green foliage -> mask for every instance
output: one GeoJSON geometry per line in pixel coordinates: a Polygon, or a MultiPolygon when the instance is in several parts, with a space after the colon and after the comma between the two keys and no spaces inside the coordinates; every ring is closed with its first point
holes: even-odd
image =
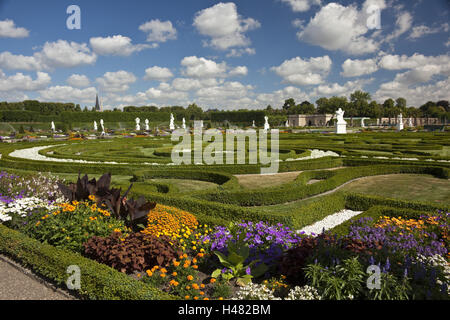
{"type": "Polygon", "coordinates": [[[326,268],[318,263],[308,265],[305,269],[306,278],[310,281],[311,285],[317,289],[323,298],[335,300],[352,299],[360,297],[363,290],[363,286],[366,274],[363,270],[363,265],[359,262],[357,257],[344,260],[342,264],[336,265],[330,268],[326,268]]]}
{"type": "Polygon", "coordinates": [[[8,228],[0,224],[0,252],[20,261],[24,265],[30,268],[38,274],[52,280],[59,285],[65,285],[68,275],[66,271],[70,265],[77,265],[81,271],[81,289],[77,292],[84,298],[97,300],[137,300],[174,299],[174,297],[162,292],[154,287],[132,279],[132,278],[109,267],[91,260],[71,251],[54,247],[48,244],[41,243],[37,240],[30,238],[19,232],[8,228]]]}
{"type": "Polygon", "coordinates": [[[35,212],[34,217],[27,219],[29,227],[25,230],[27,234],[40,241],[51,244],[57,247],[66,248],[76,252],[82,252],[83,248],[83,243],[93,236],[108,236],[116,229],[125,232],[127,230],[123,222],[110,216],[108,211],[94,207],[87,203],[80,203],[77,205],[65,204],[58,210],[42,214],[41,212],[35,212]]]}

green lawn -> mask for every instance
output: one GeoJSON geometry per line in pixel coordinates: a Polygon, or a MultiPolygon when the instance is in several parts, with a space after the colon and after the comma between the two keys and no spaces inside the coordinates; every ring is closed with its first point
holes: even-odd
{"type": "Polygon", "coordinates": [[[343,187],[341,190],[375,195],[392,198],[397,198],[415,201],[429,201],[439,203],[450,203],[450,180],[439,179],[429,175],[401,174],[383,175],[362,178],[343,187]]]}

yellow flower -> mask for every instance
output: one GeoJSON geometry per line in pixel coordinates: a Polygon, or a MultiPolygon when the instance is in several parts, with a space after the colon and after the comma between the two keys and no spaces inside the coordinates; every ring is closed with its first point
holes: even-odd
{"type": "Polygon", "coordinates": [[[89,200],[94,201],[95,201],[95,195],[89,195],[88,198],[89,200]]]}
{"type": "Polygon", "coordinates": [[[192,281],[194,279],[192,275],[188,275],[187,278],[187,280],[192,281]]]}

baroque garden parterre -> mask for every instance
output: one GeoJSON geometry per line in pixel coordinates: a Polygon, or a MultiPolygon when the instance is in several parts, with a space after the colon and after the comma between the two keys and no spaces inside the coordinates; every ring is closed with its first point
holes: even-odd
{"type": "Polygon", "coordinates": [[[79,265],[81,269],[81,287],[77,291],[80,297],[94,299],[361,299],[448,299],[450,275],[449,258],[449,189],[450,159],[446,152],[450,145],[449,132],[365,132],[342,136],[324,133],[280,133],[279,172],[299,172],[296,177],[273,185],[260,178],[252,188],[245,188],[239,181],[261,172],[259,164],[188,165],[172,166],[170,156],[174,143],[167,137],[121,137],[94,140],[72,139],[0,144],[1,160],[0,252],[18,260],[38,273],[63,286],[67,277],[66,268],[70,265],[79,265]],[[103,191],[121,188],[120,198],[132,183],[127,199],[137,199],[141,196],[155,205],[141,221],[115,216],[113,207],[102,201],[104,194],[98,190],[78,193],[76,199],[66,199],[57,183],[77,182],[78,173],[89,175],[89,179],[111,172],[112,180],[103,191]],[[391,178],[414,175],[448,183],[433,192],[443,193],[443,199],[434,201],[417,201],[414,193],[404,186],[404,198],[382,194],[360,193],[343,188],[359,178],[387,175],[391,178]],[[306,234],[301,230],[341,211],[358,212],[352,218],[330,227],[321,234],[306,234]],[[380,288],[369,288],[367,268],[372,265],[380,267],[380,288]]]}

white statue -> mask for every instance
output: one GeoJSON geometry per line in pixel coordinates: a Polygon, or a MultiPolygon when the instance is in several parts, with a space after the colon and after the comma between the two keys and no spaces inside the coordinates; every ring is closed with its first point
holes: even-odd
{"type": "Polygon", "coordinates": [[[185,119],[183,116],[182,123],[182,128],[185,129],[186,129],[186,124],[185,119]]]}
{"type": "Polygon", "coordinates": [[[56,130],[56,128],[54,123],[52,120],[51,125],[51,129],[54,133],[56,130]]]}
{"type": "Polygon", "coordinates": [[[254,129],[256,127],[255,122],[253,119],[252,126],[254,129]]]}
{"type": "Polygon", "coordinates": [[[346,122],[344,119],[344,115],[345,111],[343,111],[340,107],[336,112],[337,123],[336,124],[336,133],[339,134],[346,134],[346,122]]]}
{"type": "Polygon", "coordinates": [[[151,130],[149,128],[149,120],[147,119],[145,119],[145,130],[147,131],[151,130]]]}
{"type": "Polygon", "coordinates": [[[174,119],[172,112],[171,114],[169,128],[171,130],[175,130],[174,119]]]}
{"type": "Polygon", "coordinates": [[[285,127],[289,127],[289,120],[287,120],[285,124],[285,127]]]}
{"type": "Polygon", "coordinates": [[[97,131],[98,130],[98,126],[96,121],[94,119],[94,131],[97,131]]]}
{"type": "Polygon", "coordinates": [[[265,121],[264,126],[264,131],[267,132],[267,130],[271,129],[270,128],[270,126],[268,122],[268,116],[266,116],[264,117],[265,121]]]}
{"type": "Polygon", "coordinates": [[[408,121],[408,126],[410,127],[414,127],[412,119],[412,117],[410,117],[408,121]]]}
{"type": "Polygon", "coordinates": [[[102,135],[105,135],[105,132],[103,119],[100,119],[100,125],[102,129],[102,135]]]}
{"type": "Polygon", "coordinates": [[[403,120],[403,118],[402,113],[400,113],[397,119],[397,130],[400,131],[404,129],[403,120]]]}
{"type": "Polygon", "coordinates": [[[140,131],[141,130],[140,123],[140,119],[138,117],[135,119],[136,123],[136,131],[140,131]]]}

